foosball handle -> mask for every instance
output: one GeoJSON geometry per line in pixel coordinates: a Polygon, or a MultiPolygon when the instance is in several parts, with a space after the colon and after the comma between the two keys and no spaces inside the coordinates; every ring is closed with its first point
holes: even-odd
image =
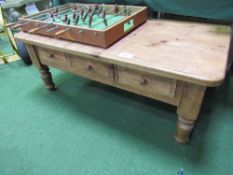
{"type": "Polygon", "coordinates": [[[15,25],[11,26],[11,29],[16,29],[22,27],[24,24],[17,23],[19,24],[16,23],[15,25]]]}
{"type": "Polygon", "coordinates": [[[29,29],[28,33],[33,33],[37,31],[38,30],[40,29],[38,28],[34,28],[30,30],[29,29]]]}
{"type": "Polygon", "coordinates": [[[55,36],[58,36],[64,33],[70,29],[65,29],[60,31],[59,31],[55,33],[55,36]]]}
{"type": "Polygon", "coordinates": [[[17,23],[9,23],[4,26],[6,27],[11,27],[15,25],[17,23]]]}

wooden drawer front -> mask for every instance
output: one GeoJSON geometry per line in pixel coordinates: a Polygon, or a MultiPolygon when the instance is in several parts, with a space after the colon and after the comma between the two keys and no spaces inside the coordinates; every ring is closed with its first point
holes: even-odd
{"type": "Polygon", "coordinates": [[[40,59],[41,63],[46,65],[53,66],[78,75],[94,80],[104,82],[108,81],[112,81],[114,80],[113,67],[112,65],[93,60],[86,58],[76,56],[52,50],[41,48],[37,48],[37,53],[40,59]]]}
{"type": "Polygon", "coordinates": [[[70,55],[69,57],[71,69],[72,71],[73,72],[88,78],[100,81],[112,81],[114,80],[113,67],[112,65],[105,63],[93,60],[86,58],[70,55]]]}
{"type": "Polygon", "coordinates": [[[153,94],[157,94],[165,96],[174,97],[176,92],[177,82],[177,80],[175,80],[158,76],[153,75],[130,69],[120,67],[116,67],[115,71],[117,76],[117,82],[122,85],[132,88],[133,91],[137,91],[142,93],[143,94],[144,92],[153,96],[153,94]]]}
{"type": "Polygon", "coordinates": [[[39,57],[42,64],[44,64],[52,66],[61,67],[61,66],[64,67],[64,66],[67,67],[69,63],[69,61],[64,53],[52,50],[50,50],[42,48],[37,48],[37,52],[38,56],[39,57]]]}

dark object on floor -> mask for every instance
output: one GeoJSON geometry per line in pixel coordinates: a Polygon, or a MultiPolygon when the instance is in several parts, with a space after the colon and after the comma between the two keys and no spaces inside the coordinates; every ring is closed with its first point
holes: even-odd
{"type": "Polygon", "coordinates": [[[26,49],[25,44],[20,41],[16,40],[16,44],[18,48],[18,53],[21,58],[22,58],[23,62],[27,65],[31,65],[32,63],[32,62],[26,49]]]}

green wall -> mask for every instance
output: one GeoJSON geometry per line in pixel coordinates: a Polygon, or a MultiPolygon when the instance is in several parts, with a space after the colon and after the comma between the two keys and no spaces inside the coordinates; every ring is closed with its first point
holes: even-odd
{"type": "MultiPolygon", "coordinates": [[[[144,0],[125,0],[126,3],[129,4],[138,5],[142,5],[146,4],[149,7],[155,11],[165,12],[170,13],[181,15],[200,17],[212,19],[216,19],[227,20],[233,21],[233,0],[144,0]]],[[[63,3],[73,2],[88,3],[109,3],[111,4],[115,2],[114,0],[54,0],[56,6],[57,5],[63,3]]],[[[119,4],[124,2],[124,0],[120,0],[118,0],[119,4]]]]}
{"type": "Polygon", "coordinates": [[[213,19],[218,19],[229,20],[233,21],[233,0],[145,0],[147,5],[154,10],[163,12],[167,12],[177,14],[191,16],[208,18],[213,19]]]}

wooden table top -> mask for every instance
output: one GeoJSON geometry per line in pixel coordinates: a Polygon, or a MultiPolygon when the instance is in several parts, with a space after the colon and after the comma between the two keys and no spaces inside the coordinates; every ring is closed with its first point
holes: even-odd
{"type": "Polygon", "coordinates": [[[99,60],[115,64],[126,66],[135,69],[157,74],[167,77],[194,83],[206,86],[218,86],[224,80],[227,66],[228,54],[230,39],[230,32],[223,32],[221,25],[216,25],[190,22],[186,22],[166,20],[148,20],[146,23],[107,49],[61,40],[21,32],[15,35],[15,38],[23,41],[27,43],[77,55],[88,57],[92,59],[99,60]]]}

